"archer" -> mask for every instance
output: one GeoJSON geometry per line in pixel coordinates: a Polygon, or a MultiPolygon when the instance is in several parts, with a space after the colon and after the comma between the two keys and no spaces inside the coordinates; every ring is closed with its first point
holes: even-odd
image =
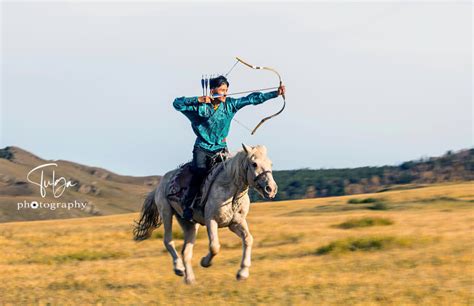
{"type": "Polygon", "coordinates": [[[184,114],[191,122],[192,129],[197,137],[193,149],[193,156],[191,170],[193,174],[189,189],[183,201],[184,210],[183,217],[187,220],[193,222],[193,214],[192,203],[203,181],[211,167],[216,163],[224,161],[227,157],[229,153],[226,142],[232,119],[238,110],[248,105],[256,105],[261,104],[268,100],[285,94],[285,86],[281,84],[278,90],[266,93],[254,92],[244,97],[238,98],[227,97],[229,83],[225,76],[219,76],[209,80],[210,96],[204,95],[200,97],[184,97],[176,98],[173,103],[174,108],[184,114]]]}

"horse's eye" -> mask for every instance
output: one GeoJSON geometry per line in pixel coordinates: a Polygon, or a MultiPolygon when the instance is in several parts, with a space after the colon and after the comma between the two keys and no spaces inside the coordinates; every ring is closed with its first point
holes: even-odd
{"type": "Polygon", "coordinates": [[[257,168],[257,163],[253,162],[255,163],[252,163],[252,166],[255,168],[257,168]]]}

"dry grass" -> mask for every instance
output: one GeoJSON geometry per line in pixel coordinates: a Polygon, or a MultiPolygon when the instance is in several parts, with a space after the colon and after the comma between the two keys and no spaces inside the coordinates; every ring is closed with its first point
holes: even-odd
{"type": "MultiPolygon", "coordinates": [[[[78,304],[203,304],[210,305],[233,304],[257,305],[262,304],[442,304],[473,304],[473,209],[474,189],[472,183],[445,185],[359,196],[364,199],[381,197],[389,209],[381,211],[368,209],[364,204],[347,204],[349,197],[343,197],[257,204],[252,206],[248,222],[255,239],[250,279],[244,282],[237,282],[234,277],[241,257],[240,240],[227,229],[220,229],[222,249],[211,268],[205,269],[198,266],[199,259],[207,252],[207,238],[202,227],[195,251],[194,265],[198,283],[194,286],[184,286],[182,279],[173,274],[171,260],[162,244],[160,230],[149,240],[138,243],[131,240],[131,224],[138,214],[133,214],[66,220],[23,222],[0,224],[0,303],[78,304]],[[373,226],[342,230],[332,225],[363,218],[386,218],[394,223],[388,226],[373,226]]],[[[177,239],[178,247],[183,243],[177,239]]]]}

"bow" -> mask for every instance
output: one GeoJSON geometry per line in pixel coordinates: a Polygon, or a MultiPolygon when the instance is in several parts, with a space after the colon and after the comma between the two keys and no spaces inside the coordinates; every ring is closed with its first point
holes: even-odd
{"type": "MultiPolygon", "coordinates": [[[[278,76],[279,80],[279,86],[283,85],[282,84],[282,79],[280,75],[275,69],[268,67],[251,65],[238,57],[236,57],[237,61],[234,65],[226,75],[227,76],[239,62],[250,68],[258,70],[268,70],[273,72],[278,76]]],[[[286,104],[286,102],[285,95],[282,95],[283,101],[283,105],[281,109],[279,111],[272,115],[266,117],[261,120],[255,127],[251,132],[251,135],[254,135],[258,128],[265,122],[270,119],[275,117],[282,113],[285,108],[286,104]]]]}

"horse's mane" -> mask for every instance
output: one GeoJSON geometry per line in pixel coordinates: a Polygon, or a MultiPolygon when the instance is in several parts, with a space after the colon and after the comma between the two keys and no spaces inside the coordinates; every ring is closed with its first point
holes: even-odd
{"type": "Polygon", "coordinates": [[[243,151],[238,151],[235,155],[230,157],[226,160],[220,163],[213,167],[208,175],[205,180],[202,191],[202,199],[206,199],[211,187],[219,174],[223,173],[226,174],[222,176],[222,180],[219,182],[224,185],[229,185],[236,180],[240,179],[240,172],[242,169],[242,165],[246,157],[246,153],[243,151]]]}

